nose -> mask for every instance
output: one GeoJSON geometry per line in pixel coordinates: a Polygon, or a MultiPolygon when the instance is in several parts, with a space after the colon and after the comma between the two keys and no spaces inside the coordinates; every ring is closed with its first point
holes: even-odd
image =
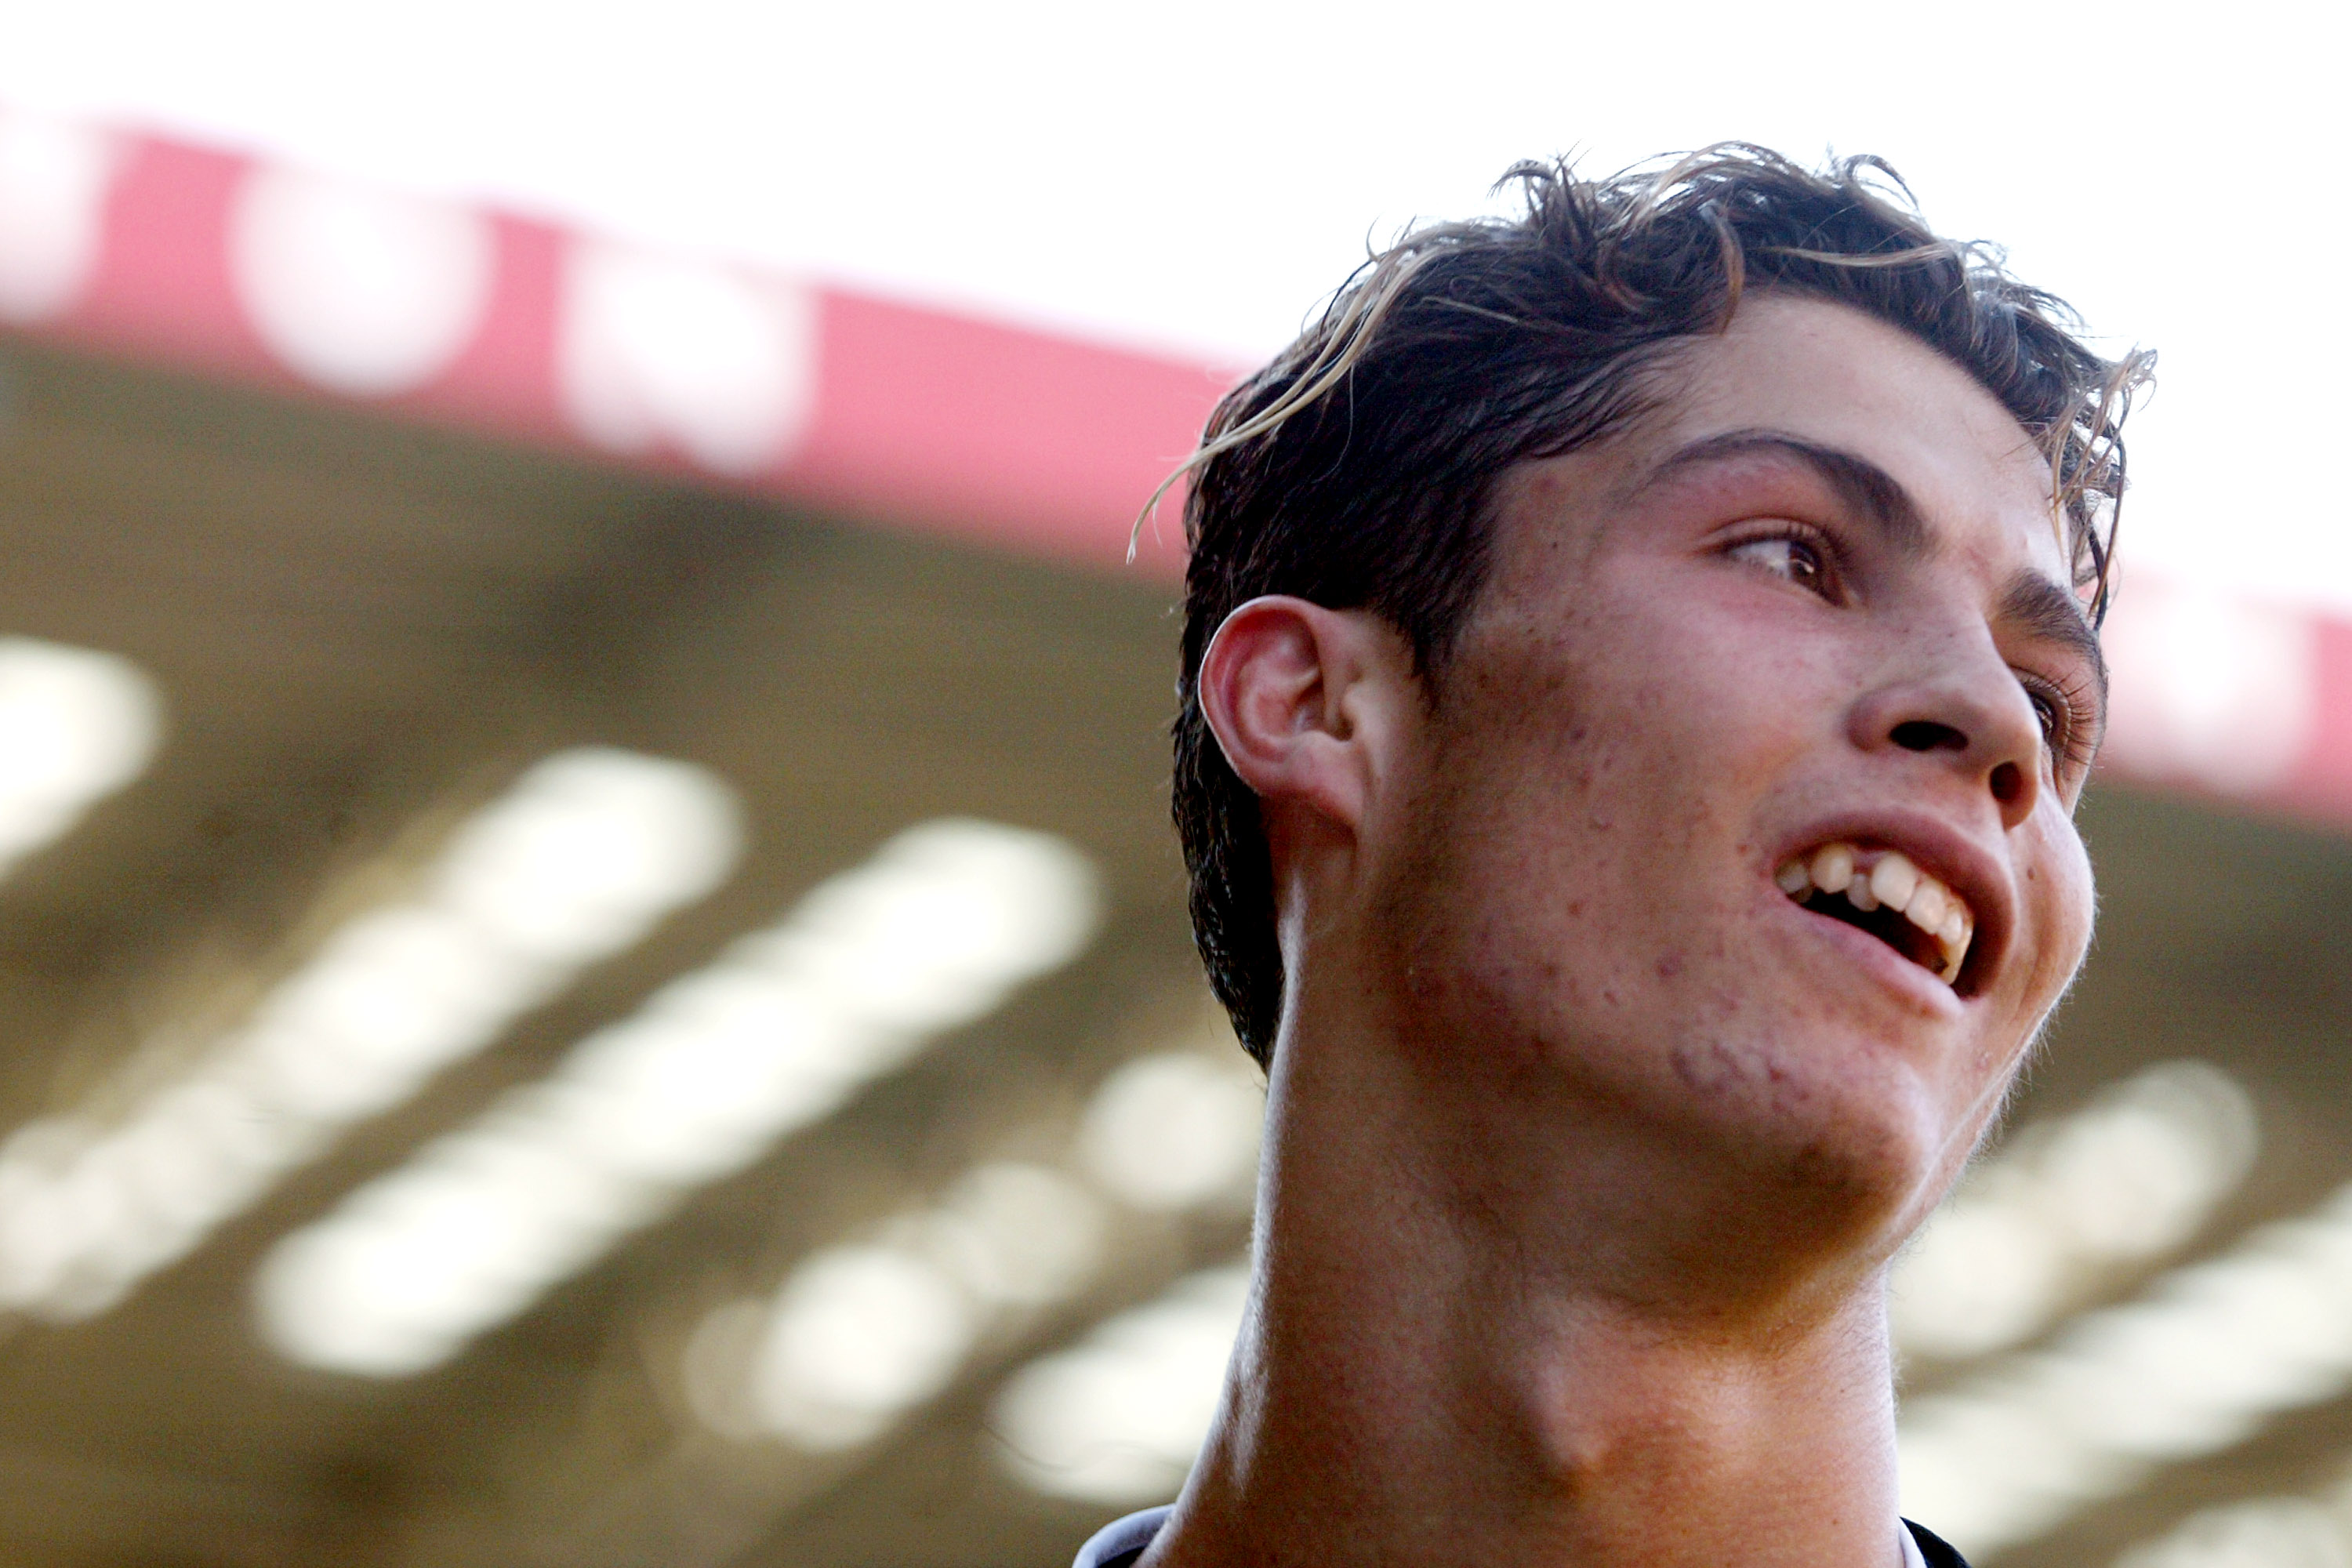
{"type": "Polygon", "coordinates": [[[1852,710],[1852,740],[1865,751],[1910,753],[1939,765],[1993,805],[2005,830],[2017,828],[2032,815],[2043,783],[2042,725],[2030,698],[1985,634],[1943,643],[1918,664],[1868,691],[1852,710]]]}

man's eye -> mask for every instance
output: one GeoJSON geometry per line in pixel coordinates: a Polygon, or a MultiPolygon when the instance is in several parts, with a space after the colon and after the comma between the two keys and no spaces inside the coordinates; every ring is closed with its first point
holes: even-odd
{"type": "Polygon", "coordinates": [[[1780,536],[1748,541],[1734,546],[1727,553],[1732,558],[1756,565],[1811,591],[1827,595],[1831,578],[1822,552],[1811,543],[1797,538],[1780,536]]]}
{"type": "Polygon", "coordinates": [[[2036,712],[2045,743],[2054,746],[2060,738],[2066,718],[2065,710],[2058,700],[2044,692],[2029,692],[2030,700],[2036,712]]]}
{"type": "Polygon", "coordinates": [[[2082,772],[2092,763],[2096,741],[2083,720],[2086,704],[2081,692],[2066,685],[2051,686],[2038,679],[2028,679],[2021,676],[2042,733],[2044,743],[2061,774],[2082,772]]]}

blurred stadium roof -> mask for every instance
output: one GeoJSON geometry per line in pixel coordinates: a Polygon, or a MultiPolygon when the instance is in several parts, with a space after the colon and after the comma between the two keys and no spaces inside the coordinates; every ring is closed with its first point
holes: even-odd
{"type": "Polygon", "coordinates": [[[443,0],[309,5],[298,0],[82,0],[72,6],[5,0],[0,5],[0,100],[142,127],[653,245],[1230,364],[1265,354],[1379,237],[1417,216],[1469,212],[1512,161],[1579,150],[1598,169],[1727,137],[1888,156],[1947,231],[2002,241],[2028,276],[2076,301],[2095,328],[2159,347],[2166,383],[2137,425],[2136,549],[2176,574],[2278,598],[2352,607],[2352,537],[2339,500],[2279,452],[2281,432],[2343,426],[2349,336],[2305,261],[2338,252],[2349,220],[2315,192],[2310,168],[2333,143],[2348,20],[2336,10],[2264,0],[2227,9],[2151,4],[2103,15],[2093,37],[2052,32],[2048,10],[2013,0],[1957,15],[1927,8],[1753,7],[1696,0],[1665,22],[1647,9],[1475,0],[1444,8],[1243,0],[1099,6],[1063,0],[847,5],[443,0]]]}
{"type": "MultiPolygon", "coordinates": [[[[1185,268],[1103,216],[1112,251],[1071,250],[1081,288],[1036,261],[1087,224],[986,229],[956,174],[906,158],[824,195],[826,234],[944,184],[956,258],[1001,250],[1002,274],[926,272],[610,209],[516,173],[516,147],[570,135],[599,99],[490,148],[476,94],[436,119],[431,68],[408,71],[419,151],[301,141],[193,65],[212,46],[159,11],[139,58],[189,49],[137,114],[219,122],[245,153],[44,110],[0,120],[0,1013],[17,1045],[0,1064],[0,1543],[28,1563],[1055,1563],[1108,1511],[1173,1489],[1232,1311],[1255,1101],[1194,979],[1162,809],[1172,542],[1127,528],[1269,315],[1221,339],[1176,316],[1111,318],[1100,270],[1135,256],[1134,298],[1177,299],[1185,268]]],[[[2337,918],[2352,883],[2352,637],[2323,584],[2249,598],[2243,573],[2152,549],[2117,615],[2116,737],[2087,819],[2106,895],[2100,952],[1997,1152],[1906,1265],[1907,1477],[1922,1510],[1988,1563],[2171,1568],[2352,1553],[2352,1103],[2337,918]]],[[[947,107],[1022,96],[1022,33],[941,19],[906,56],[947,107]]],[[[381,70],[283,12],[343,74],[305,79],[319,124],[375,123],[333,99],[386,91],[439,16],[389,37],[381,70]]],[[[712,29],[645,50],[719,73],[677,99],[757,97],[712,29]]],[[[1274,18],[1271,77],[1370,47],[1274,18]]],[[[15,93],[79,23],[20,18],[0,88],[15,93]]],[[[802,59],[847,58],[870,80],[879,37],[835,17],[802,59]]],[[[473,80],[530,40],[489,12],[473,80]]],[[[1031,108],[1037,148],[1092,129],[1031,108]]],[[[1202,186],[1160,185],[1156,211],[1202,210],[1202,186]]],[[[1517,51],[1485,37],[1475,81],[1517,51]]]]}

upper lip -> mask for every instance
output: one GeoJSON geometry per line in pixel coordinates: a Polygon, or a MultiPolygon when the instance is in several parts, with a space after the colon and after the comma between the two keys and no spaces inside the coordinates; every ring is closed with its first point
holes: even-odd
{"type": "Polygon", "coordinates": [[[1773,858],[1766,873],[1827,843],[1844,842],[1859,847],[1897,850],[1964,900],[1976,925],[1958,985],[1969,994],[1980,993],[2005,957],[2016,923],[2016,894],[2003,861],[1967,833],[1932,814],[1885,808],[1850,812],[1817,821],[1790,839],[1773,858]]]}

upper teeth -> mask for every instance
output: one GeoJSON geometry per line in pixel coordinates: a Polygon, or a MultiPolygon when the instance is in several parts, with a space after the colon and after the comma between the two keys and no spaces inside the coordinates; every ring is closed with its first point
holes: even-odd
{"type": "Polygon", "coordinates": [[[1829,895],[1843,894],[1855,908],[1868,912],[1883,905],[1902,912],[1913,925],[1937,938],[1945,963],[1940,976],[1948,984],[1956,982],[1973,936],[1974,913],[1952,889],[1895,850],[1869,853],[1840,841],[1816,847],[1809,857],[1790,859],[1778,869],[1775,879],[1783,891],[1801,902],[1817,891],[1829,895]]]}

